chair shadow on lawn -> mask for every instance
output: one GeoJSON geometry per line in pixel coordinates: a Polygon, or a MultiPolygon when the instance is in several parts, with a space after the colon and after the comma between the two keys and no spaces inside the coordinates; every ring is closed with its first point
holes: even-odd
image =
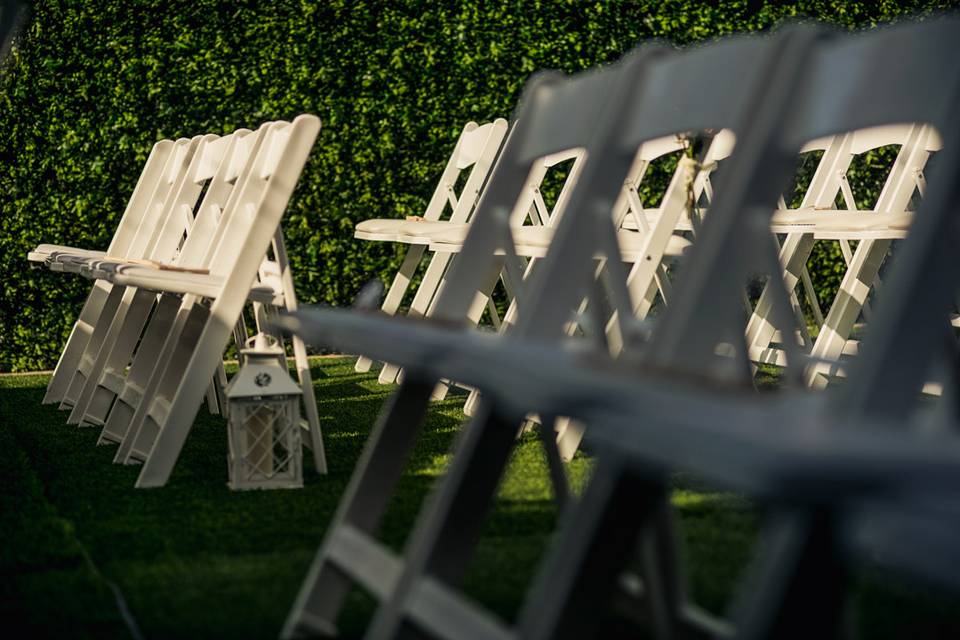
{"type": "MultiPolygon", "coordinates": [[[[231,492],[227,487],[227,440],[224,420],[201,411],[167,488],[140,491],[133,488],[140,467],[112,465],[113,446],[95,447],[99,429],[66,426],[64,413],[40,403],[48,377],[43,375],[0,377],[0,533],[8,543],[0,561],[6,618],[36,635],[123,636],[125,631],[107,581],[118,587],[145,637],[276,637],[375,421],[393,388],[376,383],[376,372],[357,374],[348,359],[322,359],[312,367],[331,473],[321,478],[307,465],[303,490],[231,492]]],[[[517,445],[465,581],[465,592],[506,619],[513,619],[559,519],[537,435],[528,433],[517,445]]],[[[730,603],[734,583],[749,561],[756,534],[756,507],[741,497],[717,491],[685,475],[674,481],[674,502],[694,600],[719,613],[730,603]]],[[[382,542],[399,551],[427,493],[446,464],[452,442],[463,421],[461,394],[433,404],[378,534],[382,542]]],[[[923,637],[956,637],[959,616],[935,594],[888,585],[887,577],[870,575],[856,592],[856,623],[863,637],[899,638],[921,629],[923,637]]],[[[372,609],[368,596],[353,593],[340,622],[343,637],[361,637],[372,609]]],[[[582,486],[590,473],[589,455],[579,454],[567,467],[574,488],[582,486]]]]}

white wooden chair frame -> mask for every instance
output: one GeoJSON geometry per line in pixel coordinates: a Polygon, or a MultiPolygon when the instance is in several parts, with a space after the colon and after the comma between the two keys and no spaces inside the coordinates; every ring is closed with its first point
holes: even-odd
{"type": "MultiPolygon", "coordinates": [[[[363,240],[398,242],[408,245],[401,267],[395,275],[380,310],[391,315],[397,312],[427,251],[427,243],[431,234],[468,223],[475,204],[506,135],[508,127],[506,120],[499,119],[481,126],[469,121],[462,130],[437,186],[420,220],[374,219],[358,224],[354,237],[363,240]],[[454,188],[462,172],[468,168],[470,172],[459,194],[454,188]],[[448,206],[452,209],[449,218],[440,220],[448,206]]],[[[429,262],[410,308],[415,309],[422,307],[424,298],[431,299],[450,258],[431,254],[429,262]]],[[[354,366],[358,372],[368,371],[373,363],[361,355],[354,366]]]]}
{"type": "MultiPolygon", "coordinates": [[[[140,337],[154,307],[159,304],[156,292],[132,287],[123,287],[121,300],[113,314],[101,317],[67,392],[66,401],[73,406],[67,423],[103,426],[115,396],[125,383],[125,371],[138,345],[145,353],[154,350],[149,334],[141,342],[140,337]]],[[[204,136],[186,170],[173,187],[164,207],[164,213],[150,237],[145,240],[144,261],[180,268],[181,246],[185,244],[184,238],[192,236],[195,243],[202,234],[203,220],[210,215],[213,208],[222,208],[230,188],[230,167],[243,163],[250,142],[244,140],[249,131],[242,130],[227,136],[204,136]],[[198,208],[198,199],[209,181],[209,189],[198,208]],[[195,210],[200,223],[196,223],[194,215],[195,210]],[[199,231],[193,233],[195,224],[199,231]]],[[[80,271],[91,278],[110,280],[110,269],[122,268],[123,256],[115,260],[105,257],[99,260],[91,259],[80,262],[80,271]]],[[[219,407],[219,403],[213,399],[213,406],[219,407]]]]}
{"type": "MultiPolygon", "coordinates": [[[[211,378],[222,361],[222,353],[236,326],[267,252],[275,241],[282,216],[320,128],[320,120],[313,115],[301,115],[291,122],[272,123],[264,136],[261,153],[254,153],[241,174],[217,230],[218,241],[212,254],[207,257],[211,274],[175,274],[141,266],[123,267],[113,277],[114,283],[186,294],[180,307],[187,315],[168,362],[153,372],[148,388],[152,390],[141,400],[122,446],[130,442],[129,452],[139,451],[147,453],[137,487],[156,487],[166,483],[193,422],[206,388],[202,381],[211,378]],[[198,304],[201,297],[210,300],[209,308],[198,304]]],[[[311,432],[315,464],[322,473],[327,467],[319,429],[311,432]]],[[[283,280],[292,285],[288,269],[283,280]]]]}
{"type": "MultiPolygon", "coordinates": [[[[849,240],[887,239],[884,255],[891,239],[904,237],[911,217],[906,209],[929,153],[938,147],[928,128],[915,125],[894,125],[840,135],[825,152],[801,206],[792,217],[774,216],[772,227],[775,232],[788,234],[781,250],[785,284],[796,286],[798,270],[804,270],[815,240],[834,240],[839,242],[849,274],[854,256],[850,249],[849,240]],[[895,144],[902,146],[873,211],[858,211],[855,198],[846,180],[846,171],[854,157],[869,150],[895,144]],[[840,194],[848,209],[837,211],[833,204],[840,194]],[[902,176],[911,176],[914,180],[905,180],[902,176]]],[[[782,350],[769,346],[779,338],[766,315],[769,308],[768,296],[764,290],[752,314],[747,332],[751,360],[784,366],[785,356],[782,350]]],[[[825,333],[837,320],[826,321],[817,307],[811,305],[822,332],[810,350],[812,358],[837,362],[842,352],[824,351],[825,333]]],[[[820,387],[826,380],[818,374],[836,366],[819,362],[811,365],[807,383],[820,387]]],[[[879,274],[875,273],[870,285],[857,294],[862,297],[856,316],[866,304],[866,297],[875,286],[879,274]]],[[[845,332],[844,348],[855,351],[857,344],[848,342],[854,326],[851,321],[845,332]]],[[[847,291],[842,284],[831,310],[844,299],[849,288],[849,276],[845,276],[847,291]]]]}

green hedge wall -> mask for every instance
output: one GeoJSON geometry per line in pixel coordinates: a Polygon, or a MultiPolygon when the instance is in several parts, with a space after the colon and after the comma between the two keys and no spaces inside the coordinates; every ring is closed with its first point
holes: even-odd
{"type": "Polygon", "coordinates": [[[105,247],[150,147],[157,139],[257,126],[260,122],[310,112],[320,115],[325,127],[284,222],[302,301],[345,303],[369,277],[388,277],[400,254],[397,246],[353,241],[351,227],[365,217],[413,215],[421,211],[459,128],[466,121],[508,116],[529,73],[551,67],[570,72],[611,61],[644,40],[658,37],[681,45],[736,32],[768,29],[786,18],[807,16],[855,29],[948,8],[951,2],[799,2],[795,4],[666,0],[607,2],[399,2],[180,0],[51,0],[34,2],[33,15],[0,79],[0,274],[0,371],[52,367],[89,286],[81,278],[61,277],[26,266],[25,253],[39,241],[105,247]]]}

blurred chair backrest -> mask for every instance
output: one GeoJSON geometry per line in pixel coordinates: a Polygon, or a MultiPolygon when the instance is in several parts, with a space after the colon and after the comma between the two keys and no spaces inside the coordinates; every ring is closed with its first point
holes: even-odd
{"type": "MultiPolygon", "coordinates": [[[[515,116],[513,129],[502,150],[480,199],[461,253],[434,305],[434,317],[462,320],[466,316],[477,290],[483,290],[483,282],[493,265],[497,251],[513,245],[508,232],[511,221],[522,220],[527,214],[531,203],[523,195],[531,173],[538,171],[537,161],[545,157],[585,148],[606,115],[608,105],[624,76],[632,73],[635,64],[621,63],[610,68],[587,72],[567,78],[555,73],[546,73],[536,76],[528,83],[515,116]]],[[[588,154],[577,163],[592,161],[588,154]]]]}
{"type": "Polygon", "coordinates": [[[20,0],[1,0],[0,5],[0,65],[4,62],[9,54],[14,40],[24,28],[29,17],[30,10],[28,4],[20,0]]]}
{"type": "MultiPolygon", "coordinates": [[[[543,74],[528,84],[511,134],[482,197],[462,251],[464,259],[450,277],[435,315],[439,318],[462,320],[484,274],[483,265],[495,265],[495,252],[512,247],[509,224],[532,164],[539,158],[568,149],[583,148],[585,164],[543,265],[521,297],[522,320],[510,341],[538,335],[532,320],[545,318],[561,336],[566,317],[592,285],[597,248],[605,249],[609,263],[621,263],[611,213],[641,143],[681,132],[721,127],[740,131],[763,114],[765,89],[778,72],[791,78],[815,40],[805,32],[761,39],[739,39],[676,56],[650,47],[611,68],[566,78],[543,74]],[[713,94],[728,94],[711,109],[713,94]],[[603,244],[603,229],[611,242],[603,244]]],[[[402,562],[371,539],[397,480],[418,422],[423,419],[435,379],[421,377],[412,361],[407,375],[374,432],[284,629],[283,637],[331,628],[349,587],[346,576],[371,589],[382,603],[371,635],[393,636],[413,620],[428,634],[456,636],[476,629],[501,630],[500,625],[462,598],[455,588],[465,571],[486,512],[515,441],[514,413],[498,415],[496,397],[484,396],[473,422],[462,431],[452,463],[407,542],[402,562]],[[416,598],[428,588],[438,597],[416,598]]],[[[747,150],[762,151],[747,135],[747,150]]]]}
{"type": "MultiPolygon", "coordinates": [[[[566,318],[592,284],[594,257],[600,248],[607,255],[612,284],[626,283],[626,276],[619,261],[612,224],[608,221],[632,158],[641,144],[684,133],[726,129],[735,135],[751,121],[746,106],[766,85],[778,62],[777,52],[783,46],[784,38],[754,37],[735,39],[673,55],[665,55],[643,70],[630,85],[631,94],[619,105],[620,113],[610,114],[597,143],[599,157],[587,166],[569,205],[575,216],[566,216],[559,226],[543,264],[524,293],[530,312],[521,315],[518,330],[526,323],[531,329],[566,318]]],[[[623,309],[620,315],[625,318],[632,317],[632,309],[623,309]]],[[[686,197],[673,188],[673,197],[686,197]]]]}

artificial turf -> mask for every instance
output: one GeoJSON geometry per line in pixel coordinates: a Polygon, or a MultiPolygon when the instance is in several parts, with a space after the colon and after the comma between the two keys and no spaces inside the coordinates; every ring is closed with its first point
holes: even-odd
{"type": "MultiPolygon", "coordinates": [[[[227,488],[226,433],[222,419],[201,412],[168,485],[160,490],[134,490],[133,485],[140,468],[112,465],[113,447],[95,447],[98,430],[65,425],[65,414],[40,402],[49,376],[38,374],[0,376],[0,613],[8,627],[32,637],[130,637],[132,624],[143,637],[275,638],[390,387],[379,386],[373,373],[356,374],[349,359],[316,359],[313,369],[330,470],[323,478],[308,469],[302,490],[232,492],[227,488]]],[[[465,589],[474,598],[508,620],[516,615],[525,589],[550,543],[557,517],[541,447],[535,435],[520,440],[466,580],[465,589]]],[[[676,477],[674,499],[693,598],[718,614],[730,605],[735,583],[749,562],[760,522],[757,510],[743,497],[718,492],[688,477],[676,477]]],[[[960,637],[958,602],[871,570],[855,579],[850,628],[870,638],[960,637]]],[[[448,459],[448,451],[462,420],[462,396],[453,395],[433,407],[378,538],[399,550],[424,497],[448,459]]],[[[369,598],[358,592],[352,595],[339,622],[343,638],[361,636],[373,608],[369,598]]],[[[589,476],[590,456],[579,454],[567,467],[574,488],[581,486],[589,476]]]]}

